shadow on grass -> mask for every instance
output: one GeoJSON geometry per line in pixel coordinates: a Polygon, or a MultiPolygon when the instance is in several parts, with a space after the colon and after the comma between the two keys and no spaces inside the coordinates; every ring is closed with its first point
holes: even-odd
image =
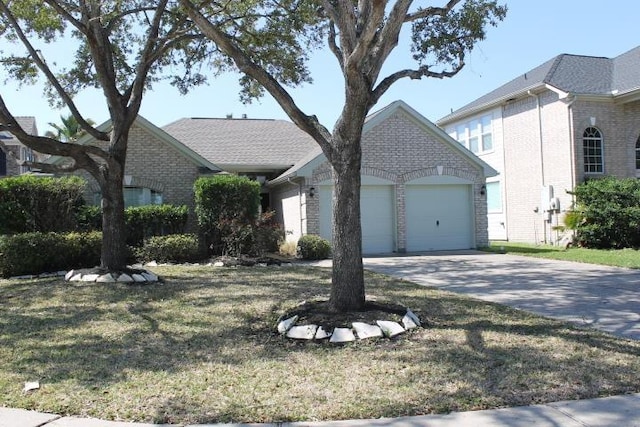
{"type": "Polygon", "coordinates": [[[57,403],[64,400],[66,413],[110,417],[106,407],[116,407],[136,420],[183,423],[250,422],[392,417],[527,404],[639,391],[640,344],[496,305],[367,273],[368,295],[409,307],[425,321],[426,327],[391,340],[363,341],[343,346],[288,341],[274,332],[276,319],[301,301],[327,295],[330,271],[310,268],[221,270],[176,268],[157,271],[166,279],[164,284],[145,286],[71,284],[59,281],[0,282],[0,392],[2,405],[61,411],[57,403]],[[21,391],[22,381],[39,379],[48,392],[25,396],[21,391]]]}

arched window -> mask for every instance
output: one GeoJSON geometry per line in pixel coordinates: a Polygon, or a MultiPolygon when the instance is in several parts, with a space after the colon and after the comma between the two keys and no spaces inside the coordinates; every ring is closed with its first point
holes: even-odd
{"type": "Polygon", "coordinates": [[[604,172],[603,164],[603,140],[601,132],[596,127],[587,127],[583,134],[583,145],[584,167],[584,173],[594,173],[599,174],[604,172]]]}
{"type": "Polygon", "coordinates": [[[635,158],[636,170],[640,170],[640,136],[639,136],[635,146],[635,158]]]}

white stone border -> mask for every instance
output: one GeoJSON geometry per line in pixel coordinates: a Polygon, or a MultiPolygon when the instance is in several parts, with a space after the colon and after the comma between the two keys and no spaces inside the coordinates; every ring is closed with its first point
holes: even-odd
{"type": "Polygon", "coordinates": [[[277,327],[277,332],[290,339],[299,340],[311,340],[320,341],[329,338],[329,343],[342,343],[371,338],[392,338],[414,328],[421,326],[420,318],[408,309],[402,320],[402,326],[397,322],[385,320],[377,320],[376,325],[372,325],[362,322],[353,322],[351,328],[336,328],[331,331],[322,326],[314,325],[296,325],[300,316],[296,315],[279,321],[277,327]]]}

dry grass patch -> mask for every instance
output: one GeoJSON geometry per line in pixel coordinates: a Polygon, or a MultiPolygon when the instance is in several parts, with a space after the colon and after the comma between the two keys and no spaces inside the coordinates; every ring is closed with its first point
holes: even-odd
{"type": "Polygon", "coordinates": [[[373,274],[367,274],[367,293],[379,301],[409,306],[428,326],[392,340],[363,341],[341,346],[289,341],[273,332],[277,318],[300,303],[329,295],[329,270],[308,268],[254,268],[214,269],[207,267],[167,267],[154,270],[165,278],[164,284],[140,286],[65,282],[56,280],[0,281],[0,405],[116,420],[176,423],[259,422],[390,417],[530,404],[567,399],[586,398],[640,391],[640,343],[546,319],[499,306],[373,274]],[[40,380],[41,389],[27,395],[21,391],[25,381],[40,380]]]}

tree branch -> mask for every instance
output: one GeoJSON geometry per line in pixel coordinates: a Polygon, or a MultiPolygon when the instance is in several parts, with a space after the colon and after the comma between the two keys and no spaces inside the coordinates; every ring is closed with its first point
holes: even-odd
{"type": "Polygon", "coordinates": [[[204,34],[214,42],[218,48],[232,59],[240,71],[251,77],[262,85],[275,99],[295,124],[309,134],[320,146],[325,154],[330,157],[332,152],[331,139],[331,133],[323,126],[319,122],[316,116],[309,116],[303,113],[283,86],[270,74],[257,64],[242,50],[234,43],[228,35],[221,31],[213,24],[188,0],[179,0],[185,8],[188,14],[204,34]]]}
{"type": "Polygon", "coordinates": [[[416,20],[425,18],[431,16],[443,16],[450,12],[461,0],[451,0],[443,7],[428,7],[420,10],[414,13],[407,14],[404,19],[404,22],[412,22],[416,20]]]}
{"type": "Polygon", "coordinates": [[[336,40],[337,36],[335,28],[335,24],[332,20],[329,24],[329,33],[327,36],[328,45],[330,49],[334,55],[336,57],[341,69],[344,74],[344,61],[343,52],[337,44],[336,40]]]}
{"type": "Polygon", "coordinates": [[[409,70],[407,69],[396,72],[383,79],[372,92],[372,105],[375,104],[394,83],[403,78],[418,79],[425,77],[442,79],[445,78],[451,78],[461,71],[465,64],[464,59],[464,53],[461,53],[460,60],[458,64],[453,69],[449,71],[432,72],[426,66],[415,70],[409,70]]]}
{"type": "Polygon", "coordinates": [[[31,58],[46,77],[49,82],[55,89],[58,94],[63,100],[84,130],[98,140],[109,141],[109,135],[99,131],[88,123],[80,113],[72,99],[62,86],[50,69],[44,60],[40,58],[38,52],[29,41],[22,29],[8,7],[3,0],[0,0],[0,10],[5,15],[16,34],[29,53],[31,58]]]}

